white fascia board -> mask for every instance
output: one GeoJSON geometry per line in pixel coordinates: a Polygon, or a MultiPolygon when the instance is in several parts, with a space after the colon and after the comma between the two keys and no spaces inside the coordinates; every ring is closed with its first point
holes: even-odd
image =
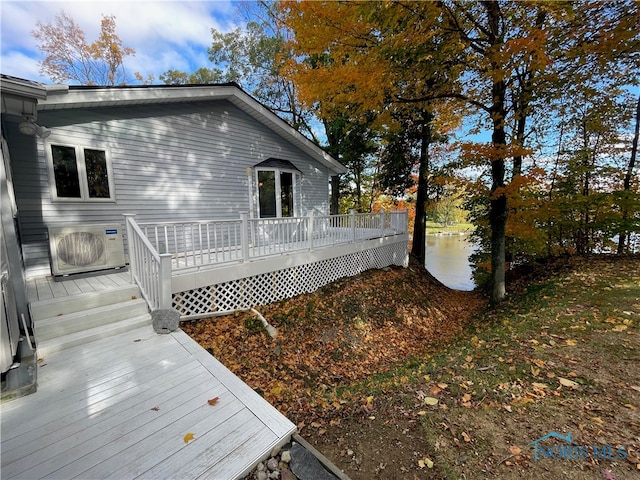
{"type": "Polygon", "coordinates": [[[41,100],[45,99],[47,95],[45,85],[34,82],[13,77],[3,76],[0,80],[0,90],[2,94],[6,94],[18,96],[36,100],[41,100]]]}
{"type": "Polygon", "coordinates": [[[236,87],[228,86],[198,86],[196,87],[181,87],[159,88],[148,87],[144,88],[107,88],[73,89],[49,92],[47,99],[39,104],[40,110],[57,110],[75,108],[87,108],[105,106],[118,106],[142,104],[167,103],[190,101],[204,101],[223,98],[230,96],[232,91],[236,87]]]}

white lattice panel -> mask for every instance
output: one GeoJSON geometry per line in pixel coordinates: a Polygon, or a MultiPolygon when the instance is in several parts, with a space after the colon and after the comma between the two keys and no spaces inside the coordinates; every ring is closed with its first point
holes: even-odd
{"type": "Polygon", "coordinates": [[[173,307],[183,316],[205,314],[209,312],[219,312],[250,308],[259,305],[265,305],[280,300],[311,292],[340,278],[356,275],[371,268],[382,268],[393,265],[406,267],[408,262],[406,243],[396,243],[380,247],[325,260],[284,269],[174,294],[173,299],[173,307]]]}

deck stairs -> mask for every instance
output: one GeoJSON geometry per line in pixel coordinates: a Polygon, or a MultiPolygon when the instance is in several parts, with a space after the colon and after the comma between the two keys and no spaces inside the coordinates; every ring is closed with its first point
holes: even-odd
{"type": "Polygon", "coordinates": [[[52,353],[128,331],[146,325],[151,325],[151,318],[146,301],[142,298],[138,286],[133,284],[87,293],[81,293],[60,298],[32,301],[30,305],[31,316],[34,321],[36,338],[38,343],[38,356],[42,358],[52,353]]]}

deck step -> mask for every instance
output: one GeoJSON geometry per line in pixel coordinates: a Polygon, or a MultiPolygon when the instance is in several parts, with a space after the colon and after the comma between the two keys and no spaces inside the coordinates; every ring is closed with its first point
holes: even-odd
{"type": "Polygon", "coordinates": [[[30,307],[31,316],[35,321],[67,314],[78,312],[85,310],[122,302],[141,297],[139,286],[132,284],[101,291],[86,293],[51,299],[31,302],[30,307]]]}
{"type": "Polygon", "coordinates": [[[74,333],[99,327],[105,328],[110,324],[124,320],[148,314],[148,308],[145,300],[140,298],[135,298],[125,301],[91,308],[66,314],[62,314],[55,316],[38,320],[35,323],[36,336],[39,342],[50,340],[54,338],[69,335],[74,333]]]}
{"type": "Polygon", "coordinates": [[[51,354],[66,349],[95,341],[142,327],[148,325],[151,329],[151,314],[146,314],[112,323],[80,331],[59,337],[38,342],[38,357],[42,359],[51,354]]]}

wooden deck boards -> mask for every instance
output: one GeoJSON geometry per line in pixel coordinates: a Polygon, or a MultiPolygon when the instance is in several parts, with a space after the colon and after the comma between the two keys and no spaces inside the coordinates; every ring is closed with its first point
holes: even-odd
{"type": "Polygon", "coordinates": [[[123,286],[131,284],[131,276],[130,271],[115,271],[108,273],[101,273],[93,276],[77,277],[66,277],[60,281],[56,281],[52,276],[45,276],[32,278],[27,280],[27,293],[29,301],[48,300],[54,298],[60,298],[80,294],[106,290],[118,286],[123,286]]]}
{"type": "Polygon", "coordinates": [[[156,335],[150,326],[56,353],[42,360],[38,371],[39,389],[34,394],[1,405],[1,478],[154,478],[207,478],[232,479],[243,475],[277,445],[286,442],[295,429],[294,425],[180,330],[168,335],[156,335]],[[186,433],[192,433],[195,439],[187,444],[183,440],[186,433]],[[209,406],[207,399],[220,397],[216,406],[209,406]]]}

